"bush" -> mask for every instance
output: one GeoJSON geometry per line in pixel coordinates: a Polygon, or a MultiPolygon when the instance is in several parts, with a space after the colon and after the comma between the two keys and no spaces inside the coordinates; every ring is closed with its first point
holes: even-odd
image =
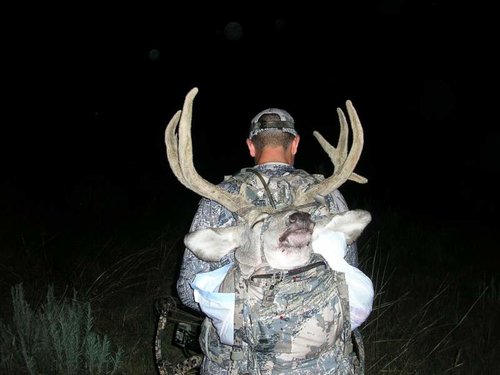
{"type": "Polygon", "coordinates": [[[1,352],[0,367],[10,373],[43,374],[112,374],[117,371],[122,361],[123,351],[119,347],[113,355],[110,341],[106,335],[102,336],[93,331],[93,319],[90,303],[84,303],[77,301],[77,293],[73,290],[73,298],[69,299],[65,298],[59,300],[55,299],[53,286],[49,285],[45,303],[34,310],[25,299],[22,283],[11,287],[13,314],[11,323],[0,322],[0,346],[1,352]]]}

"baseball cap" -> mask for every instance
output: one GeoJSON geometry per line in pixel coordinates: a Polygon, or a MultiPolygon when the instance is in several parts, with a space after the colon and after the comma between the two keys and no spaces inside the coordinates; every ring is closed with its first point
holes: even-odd
{"type": "Polygon", "coordinates": [[[249,136],[250,139],[256,135],[266,130],[282,130],[283,132],[287,132],[295,136],[298,134],[294,126],[294,120],[292,116],[286,111],[282,109],[274,108],[268,108],[258,113],[251,121],[250,131],[249,136]]]}

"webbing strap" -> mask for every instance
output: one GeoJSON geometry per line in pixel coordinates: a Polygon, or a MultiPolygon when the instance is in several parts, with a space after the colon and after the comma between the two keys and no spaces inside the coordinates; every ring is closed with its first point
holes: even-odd
{"type": "Polygon", "coordinates": [[[256,170],[252,168],[248,168],[244,170],[247,171],[254,173],[257,177],[258,177],[262,184],[265,190],[268,197],[270,203],[273,208],[276,209],[276,202],[275,202],[271,192],[268,185],[261,174],[256,170]]]}
{"type": "Polygon", "coordinates": [[[270,278],[277,279],[288,276],[294,276],[307,271],[316,267],[321,266],[327,267],[325,262],[324,261],[320,261],[318,262],[312,263],[302,267],[297,268],[281,273],[279,273],[256,275],[251,276],[251,280],[253,281],[258,278],[270,278]]]}

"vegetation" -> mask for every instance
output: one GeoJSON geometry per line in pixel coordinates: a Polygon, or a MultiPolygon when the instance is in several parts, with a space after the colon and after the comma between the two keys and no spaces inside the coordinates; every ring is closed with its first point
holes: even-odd
{"type": "Polygon", "coordinates": [[[102,336],[94,332],[92,311],[89,303],[80,303],[77,299],[77,294],[75,290],[71,300],[63,299],[59,300],[55,298],[53,285],[49,285],[45,303],[35,309],[26,301],[22,284],[17,284],[11,288],[13,314],[10,322],[0,322],[0,368],[8,373],[17,374],[26,373],[31,375],[40,374],[113,374],[118,370],[121,364],[123,351],[119,348],[113,355],[111,348],[111,343],[106,335],[102,336]]]}
{"type": "MultiPolygon", "coordinates": [[[[154,306],[157,299],[175,294],[175,283],[183,250],[182,238],[188,227],[193,207],[180,213],[150,211],[134,216],[134,220],[109,220],[115,225],[106,225],[92,217],[61,223],[50,228],[17,218],[15,225],[4,225],[1,233],[0,278],[2,304],[0,308],[2,365],[12,373],[97,374],[157,374],[154,359],[154,340],[157,318],[154,306]],[[175,223],[165,225],[172,214],[178,219],[175,223]],[[71,298],[65,298],[70,290],[74,291],[71,298]]],[[[489,260],[475,255],[492,245],[492,240],[477,223],[459,223],[440,218],[431,219],[375,207],[369,208],[375,218],[358,242],[362,270],[373,278],[377,293],[373,313],[361,329],[365,342],[367,374],[493,374],[497,369],[499,330],[497,313],[500,307],[499,284],[489,260]]],[[[183,353],[167,339],[169,357],[173,362],[184,358],[183,353]]]]}
{"type": "MultiPolygon", "coordinates": [[[[425,239],[432,234],[421,225],[408,229],[409,220],[394,216],[392,221],[386,218],[386,226],[365,244],[362,268],[369,270],[375,285],[376,295],[373,313],[362,328],[365,344],[367,367],[367,374],[492,374],[496,372],[498,351],[497,341],[500,333],[496,311],[500,308],[500,301],[498,293],[498,279],[484,269],[479,270],[477,265],[456,259],[460,252],[455,248],[449,248],[444,245],[447,234],[443,233],[430,241],[425,239]]],[[[452,229],[457,239],[465,239],[452,229]]],[[[460,246],[467,246],[465,240],[460,246]]]]}

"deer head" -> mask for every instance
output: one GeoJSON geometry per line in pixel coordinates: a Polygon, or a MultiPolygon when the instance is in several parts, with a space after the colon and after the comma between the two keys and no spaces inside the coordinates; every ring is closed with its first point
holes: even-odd
{"type": "Polygon", "coordinates": [[[354,173],[354,169],[360,157],[363,146],[363,134],[362,127],[356,112],[350,101],[346,102],[353,134],[352,146],[348,153],[348,124],[345,116],[341,109],[337,109],[341,129],[337,147],[332,146],[317,131],[313,133],[335,167],[332,175],[308,189],[295,191],[294,206],[283,210],[277,210],[270,207],[254,207],[244,196],[245,186],[241,187],[239,194],[230,193],[202,178],[197,172],[194,166],[191,133],[191,126],[193,101],[199,89],[193,88],[186,96],[183,108],[174,115],[166,127],[165,138],[168,160],[173,173],[184,186],[201,196],[216,201],[238,215],[239,219],[237,226],[222,228],[209,228],[188,233],[184,239],[185,245],[199,258],[206,261],[216,261],[231,251],[235,249],[235,258],[244,277],[249,277],[261,264],[266,263],[273,268],[280,270],[290,270],[307,264],[313,251],[312,241],[326,231],[343,232],[347,243],[351,243],[359,236],[371,219],[370,213],[363,210],[353,210],[338,214],[330,214],[314,222],[306,209],[312,203],[323,201],[322,197],[341,186],[348,179],[362,184],[368,182],[365,178],[354,173]]]}

